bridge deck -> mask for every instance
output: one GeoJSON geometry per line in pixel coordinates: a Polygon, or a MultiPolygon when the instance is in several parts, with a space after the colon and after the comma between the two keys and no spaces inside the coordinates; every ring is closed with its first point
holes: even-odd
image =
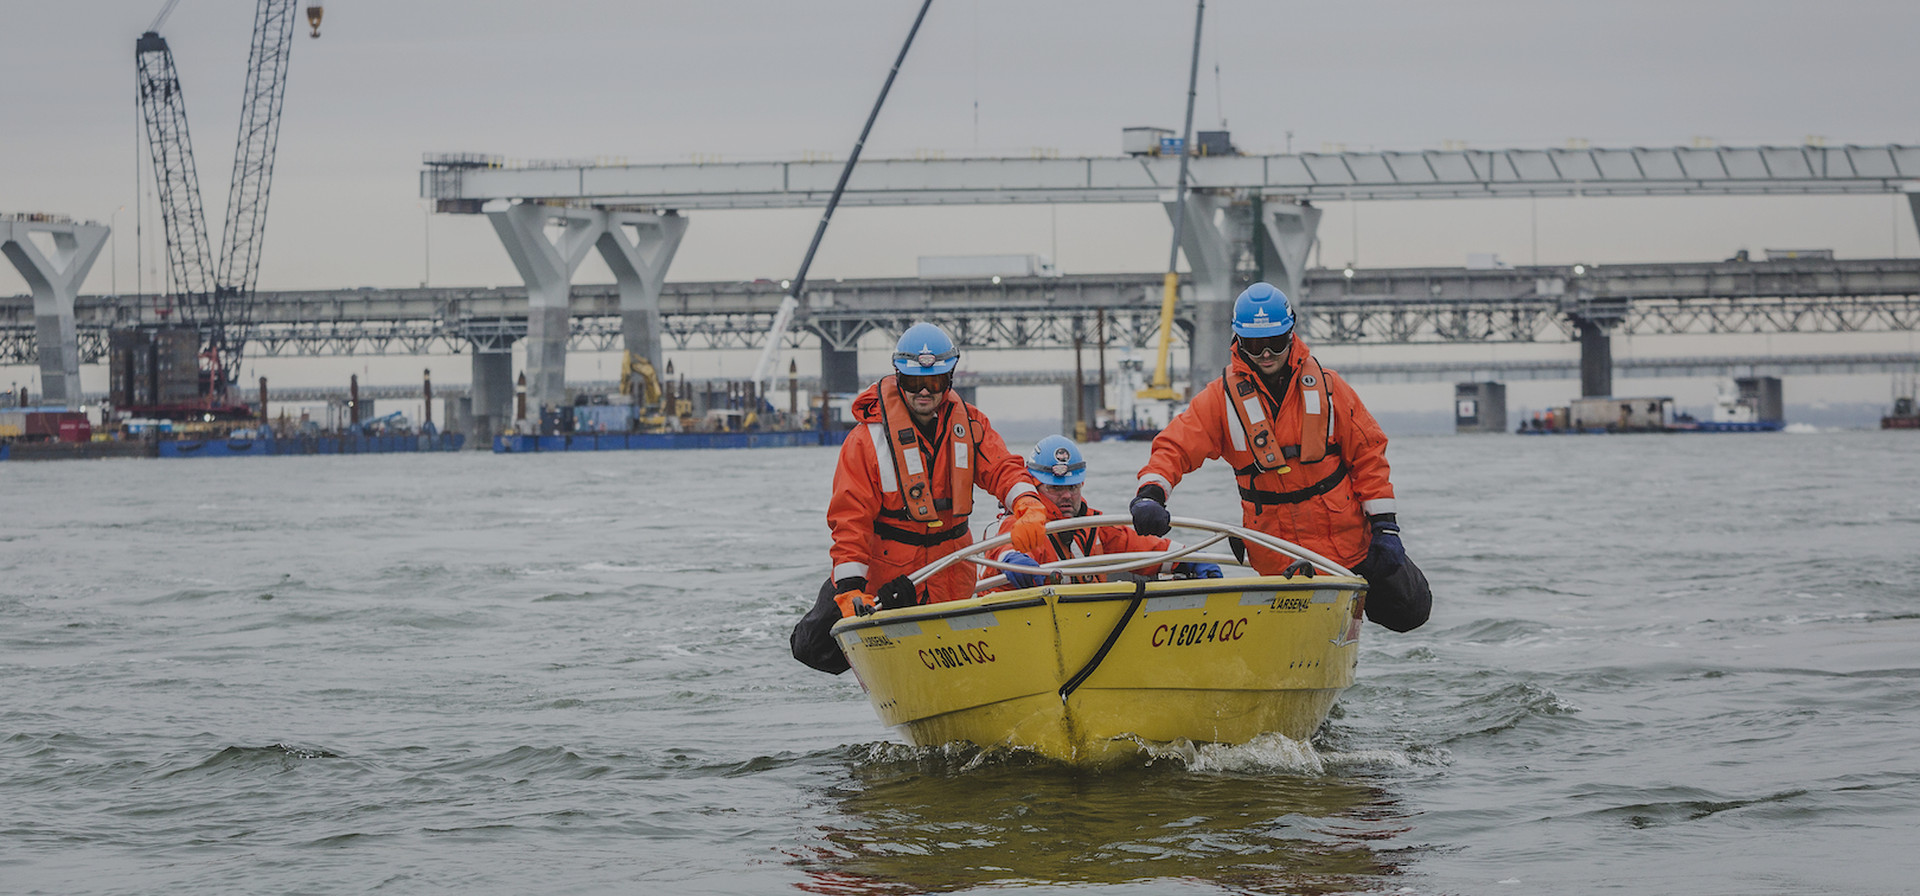
{"type": "MultiPolygon", "coordinates": [[[[1307,200],[1457,198],[1499,196],[1605,196],[1889,193],[1920,177],[1920,146],[1697,147],[1394,151],[1191,157],[1189,179],[1196,189],[1242,191],[1307,200]]],[[[577,161],[516,162],[485,154],[426,154],[420,196],[437,201],[442,211],[477,213],[486,201],[516,199],[658,209],[714,209],[819,207],[832,192],[843,164],[829,161],[608,165],[577,161]]],[[[867,159],[854,171],[840,204],[865,206],[1159,201],[1173,190],[1178,176],[1178,156],[1059,158],[867,159]]]]}

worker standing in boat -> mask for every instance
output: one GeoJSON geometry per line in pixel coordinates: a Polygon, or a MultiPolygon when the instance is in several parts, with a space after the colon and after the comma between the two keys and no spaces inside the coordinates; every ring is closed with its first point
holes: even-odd
{"type": "MultiPolygon", "coordinates": [[[[1407,558],[1401,539],[1386,452],[1387,438],[1352,388],[1333,371],[1320,365],[1296,331],[1289,299],[1275,286],[1260,281],[1239,294],[1234,307],[1232,356],[1224,375],[1207,386],[1156,436],[1130,509],[1137,532],[1159,536],[1170,530],[1167,496],[1183,477],[1210,458],[1224,458],[1233,466],[1243,505],[1243,525],[1293,542],[1354,570],[1369,582],[1366,617],[1394,631],[1410,631],[1428,620],[1432,594],[1423,573],[1407,558]]],[[[1264,575],[1284,574],[1289,558],[1248,544],[1250,565],[1264,575]]]]}
{"type": "Polygon", "coordinates": [[[960,352],[946,333],[931,323],[916,323],[902,334],[893,357],[895,373],[868,387],[851,403],[856,425],[841,447],[828,509],[832,571],[815,605],[793,630],[793,656],[810,666],[837,674],[848,666],[829,633],[833,623],[844,617],[885,609],[971,597],[975,578],[971,564],[954,564],[915,588],[907,574],[972,543],[967,523],[977,485],[1014,510],[1014,543],[1037,553],[1046,542],[1047,508],[1020,458],[1010,452],[985,415],[961,399],[951,385],[960,352]]]}
{"type": "MultiPolygon", "coordinates": [[[[1038,442],[1026,463],[1028,472],[1037,480],[1040,497],[1051,505],[1053,518],[1064,519],[1100,515],[1082,498],[1087,466],[1077,444],[1063,435],[1049,435],[1038,442]]],[[[1116,525],[1050,533],[1045,548],[1051,556],[1036,557],[1009,544],[988,553],[988,558],[1016,565],[1033,566],[1059,558],[1140,552],[1163,552],[1173,545],[1164,537],[1142,535],[1123,525],[1116,525]]],[[[1179,573],[1195,578],[1221,578],[1219,565],[1200,562],[1170,562],[1156,567],[1137,570],[1140,574],[1179,573]]],[[[1037,586],[1044,581],[1041,573],[1005,571],[1010,587],[1021,588],[1037,586]]],[[[1008,513],[987,528],[987,538],[1003,534],[1016,518],[1008,513]]],[[[988,566],[980,569],[982,577],[999,573],[988,566]]]]}

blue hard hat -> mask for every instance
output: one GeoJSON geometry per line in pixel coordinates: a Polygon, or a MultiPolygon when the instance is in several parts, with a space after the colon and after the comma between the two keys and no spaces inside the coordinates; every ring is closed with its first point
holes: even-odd
{"type": "Polygon", "coordinates": [[[1236,335],[1254,338],[1280,336],[1291,332],[1294,326],[1294,316],[1288,299],[1282,291],[1267,282],[1256,282],[1244,290],[1234,302],[1233,329],[1236,335]]]}
{"type": "Polygon", "coordinates": [[[922,321],[911,326],[902,334],[893,357],[893,363],[897,370],[908,375],[934,375],[950,373],[956,367],[959,351],[947,334],[937,326],[922,321]]]}
{"type": "Polygon", "coordinates": [[[1052,435],[1039,440],[1027,462],[1028,471],[1041,483],[1058,486],[1067,486],[1081,484],[1085,478],[1086,465],[1080,451],[1073,441],[1062,435],[1052,435]]]}

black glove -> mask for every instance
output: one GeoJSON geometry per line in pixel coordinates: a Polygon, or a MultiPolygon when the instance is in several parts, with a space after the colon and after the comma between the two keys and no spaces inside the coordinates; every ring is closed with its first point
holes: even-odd
{"type": "Polygon", "coordinates": [[[1372,538],[1369,548],[1369,557],[1383,572],[1390,573],[1406,564],[1407,556],[1399,534],[1400,530],[1394,514],[1388,513],[1369,516],[1372,538]]]}
{"type": "Polygon", "coordinates": [[[920,603],[919,596],[909,577],[905,575],[901,575],[883,584],[876,594],[880,609],[887,610],[897,609],[916,605],[920,603]]]}
{"type": "Polygon", "coordinates": [[[1307,578],[1315,577],[1316,568],[1310,561],[1303,559],[1296,561],[1285,569],[1281,575],[1290,579],[1296,576],[1303,575],[1307,578]]]}
{"type": "Polygon", "coordinates": [[[1170,515],[1165,506],[1166,495],[1163,489],[1156,485],[1149,484],[1140,487],[1135,498],[1130,505],[1134,528],[1137,533],[1146,536],[1163,536],[1171,529],[1170,515]]]}

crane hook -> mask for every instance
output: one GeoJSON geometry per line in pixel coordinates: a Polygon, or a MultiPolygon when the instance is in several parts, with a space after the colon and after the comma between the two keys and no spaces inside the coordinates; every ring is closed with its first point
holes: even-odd
{"type": "Polygon", "coordinates": [[[306,7],[306,16],[311,29],[311,37],[317,39],[320,35],[320,28],[323,12],[322,4],[315,3],[306,7]]]}

